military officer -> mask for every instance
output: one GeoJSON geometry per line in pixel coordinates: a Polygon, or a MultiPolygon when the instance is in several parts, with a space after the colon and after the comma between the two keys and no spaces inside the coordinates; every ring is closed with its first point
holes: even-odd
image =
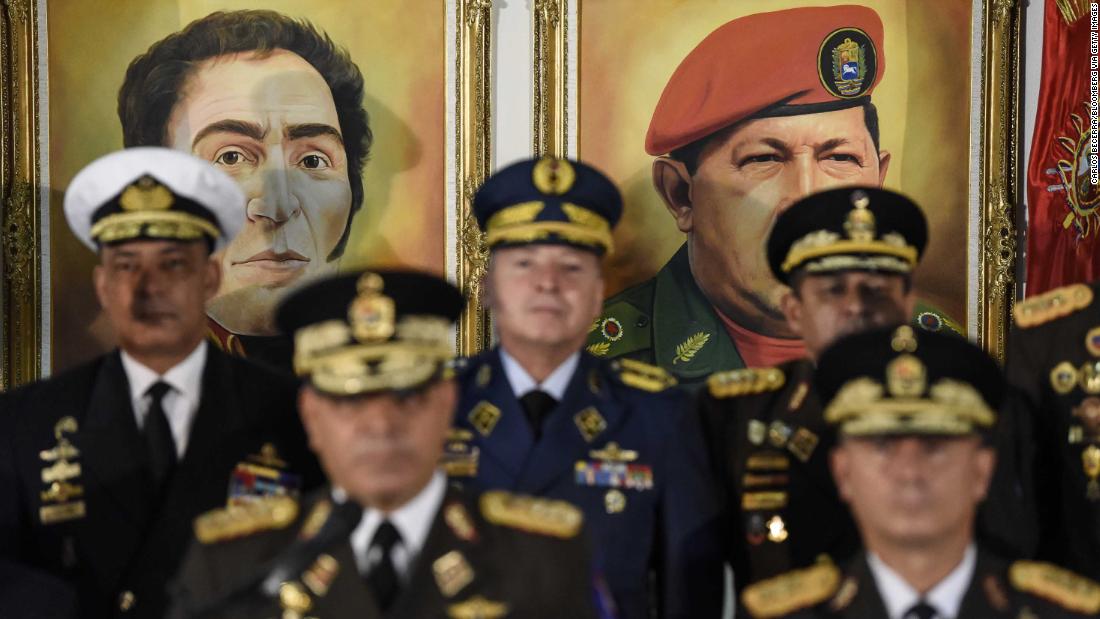
{"type": "Polygon", "coordinates": [[[0,553],[69,581],[76,590],[81,617],[162,617],[167,599],[165,586],[183,559],[192,518],[214,506],[267,494],[291,495],[322,480],[292,405],[296,383],[221,353],[204,342],[205,302],[218,288],[221,268],[212,256],[237,229],[245,198],[230,177],[190,155],[159,148],[134,148],[103,156],[78,173],[66,192],[64,208],[71,230],[100,257],[94,272],[95,289],[120,348],[76,368],[8,394],[0,422],[0,553]]]}
{"type": "Polygon", "coordinates": [[[825,420],[839,437],[828,462],[841,496],[851,507],[864,545],[861,552],[841,568],[825,557],[816,564],[748,586],[741,599],[752,617],[882,617],[893,619],[1096,616],[1100,611],[1100,584],[1051,564],[1028,561],[1009,562],[988,550],[973,534],[977,505],[985,497],[997,457],[992,442],[1004,389],[1000,368],[983,351],[962,338],[920,331],[907,326],[869,331],[839,341],[822,355],[814,381],[825,405],[825,420]]]}
{"type": "MultiPolygon", "coordinates": [[[[651,179],[686,242],[653,278],[610,297],[589,340],[590,350],[610,358],[627,357],[658,365],[687,385],[699,385],[713,372],[746,367],[765,367],[805,356],[805,347],[788,323],[779,304],[786,288],[770,272],[761,247],[778,213],[809,193],[843,185],[882,185],[892,156],[879,142],[879,119],[871,96],[887,70],[882,21],[873,9],[859,6],[806,7],[744,16],[718,27],[685,57],[668,81],[651,118],[645,148],[654,158],[651,179]]],[[[959,328],[935,309],[919,302],[912,311],[913,320],[929,329],[959,328]]]]}
{"type": "Polygon", "coordinates": [[[631,361],[609,364],[581,350],[598,312],[603,285],[600,257],[611,248],[611,229],[622,214],[620,193],[602,173],[580,162],[550,157],[518,162],[491,176],[475,195],[474,210],[491,252],[484,290],[500,345],[469,361],[460,379],[462,388],[447,464],[454,477],[480,488],[501,488],[570,501],[584,510],[592,537],[597,571],[607,582],[621,617],[711,617],[720,612],[722,597],[721,567],[715,528],[717,508],[696,421],[670,376],[658,368],[631,361]]]}
{"type": "Polygon", "coordinates": [[[464,303],[459,291],[438,277],[413,271],[379,271],[346,274],[312,283],[287,299],[277,311],[278,327],[295,338],[295,371],[308,378],[299,395],[301,419],[333,487],[308,498],[302,508],[280,496],[260,506],[230,507],[203,515],[194,523],[199,542],[186,563],[180,579],[178,614],[217,617],[417,618],[592,617],[592,579],[579,510],[569,504],[492,491],[479,497],[448,486],[439,464],[459,393],[447,363],[452,355],[450,330],[464,303]],[[263,584],[253,587],[254,595],[233,595],[254,573],[274,579],[265,601],[263,584]],[[334,523],[343,527],[342,534],[331,534],[334,523]]]}
{"type": "Polygon", "coordinates": [[[1016,388],[1009,405],[1022,427],[1017,436],[1032,437],[1030,466],[1024,482],[1024,495],[1037,505],[1038,556],[1067,565],[1095,579],[1100,579],[1100,281],[1056,289],[1017,304],[1007,352],[1006,372],[1009,383],[1016,388]]]}
{"type": "Polygon", "coordinates": [[[812,385],[815,361],[831,342],[846,333],[905,323],[915,303],[910,278],[927,242],[927,225],[919,206],[901,194],[869,186],[828,190],[804,198],[780,215],[767,240],[767,253],[774,277],[791,288],[780,304],[792,330],[803,339],[809,356],[774,367],[733,370],[714,374],[699,397],[699,408],[709,455],[723,491],[727,555],[738,588],[811,561],[822,552],[842,557],[855,550],[859,540],[847,509],[837,495],[826,462],[829,445],[820,401],[812,385]]]}

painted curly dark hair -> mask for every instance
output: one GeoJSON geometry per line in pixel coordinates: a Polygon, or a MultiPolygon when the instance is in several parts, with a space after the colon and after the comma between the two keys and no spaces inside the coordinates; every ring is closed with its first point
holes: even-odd
{"type": "Polygon", "coordinates": [[[306,20],[297,20],[268,10],[244,10],[227,12],[216,12],[192,22],[183,29],[157,42],[130,63],[119,92],[118,109],[125,147],[168,144],[167,125],[173,109],[179,100],[181,88],[199,63],[213,57],[244,52],[253,52],[262,55],[277,49],[289,51],[303,58],[318,71],[328,85],[335,104],[348,162],[348,173],[352,195],[352,204],[343,234],[330,258],[341,256],[346,245],[352,219],[363,203],[363,167],[368,158],[373,138],[367,113],[363,108],[364,84],[362,74],[346,52],[306,20]]]}

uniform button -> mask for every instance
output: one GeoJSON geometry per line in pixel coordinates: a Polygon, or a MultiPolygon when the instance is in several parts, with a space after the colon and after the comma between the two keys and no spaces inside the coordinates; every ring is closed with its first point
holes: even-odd
{"type": "Polygon", "coordinates": [[[636,322],[636,327],[640,328],[644,328],[648,325],[649,319],[647,316],[640,316],[636,322]]]}
{"type": "Polygon", "coordinates": [[[126,612],[132,609],[136,601],[136,597],[132,591],[127,590],[122,592],[119,597],[119,607],[121,611],[126,612]]]}

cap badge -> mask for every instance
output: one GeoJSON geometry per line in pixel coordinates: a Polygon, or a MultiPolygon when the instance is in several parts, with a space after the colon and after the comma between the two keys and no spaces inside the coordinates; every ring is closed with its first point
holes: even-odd
{"type": "Polygon", "coordinates": [[[891,344],[892,349],[896,352],[901,353],[906,352],[911,353],[917,351],[917,343],[914,331],[912,327],[908,325],[902,325],[895,330],[891,344]]]}
{"type": "Polygon", "coordinates": [[[394,332],[395,305],[393,299],[382,294],[383,280],[377,273],[367,272],[360,277],[357,284],[358,294],[348,308],[348,320],[351,325],[353,335],[361,342],[365,343],[381,341],[390,338],[394,332]]]}
{"type": "Polygon", "coordinates": [[[877,72],[877,53],[873,42],[864,31],[851,27],[835,30],[826,37],[821,46],[818,59],[819,75],[823,87],[834,96],[841,98],[854,98],[865,94],[874,83],[877,72]]]}
{"type": "Polygon", "coordinates": [[[849,212],[844,227],[850,239],[861,242],[868,242],[873,241],[876,233],[875,215],[867,208],[871,200],[863,190],[857,190],[852,193],[851,200],[855,208],[849,212]]]}
{"type": "Polygon", "coordinates": [[[561,195],[572,189],[576,176],[575,170],[567,160],[550,157],[544,157],[535,164],[532,173],[532,180],[536,188],[545,195],[561,195]]]}
{"type": "Polygon", "coordinates": [[[918,397],[924,393],[927,382],[927,370],[924,364],[917,358],[909,354],[903,354],[889,363],[886,368],[887,389],[892,396],[901,398],[918,397]]]}
{"type": "Polygon", "coordinates": [[[119,205],[125,211],[158,211],[170,209],[174,202],[174,198],[170,190],[151,176],[144,175],[124,190],[119,199],[119,205]]]}

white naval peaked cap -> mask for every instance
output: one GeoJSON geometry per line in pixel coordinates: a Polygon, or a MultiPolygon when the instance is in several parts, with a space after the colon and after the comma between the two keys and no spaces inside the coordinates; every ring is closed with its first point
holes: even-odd
{"type": "Polygon", "coordinates": [[[216,252],[239,232],[243,224],[246,199],[241,189],[233,179],[210,163],[182,151],[159,147],[135,147],[114,152],[94,160],[75,175],[64,196],[64,211],[72,232],[88,247],[97,252],[100,245],[138,239],[198,240],[205,237],[211,241],[216,252]]]}

